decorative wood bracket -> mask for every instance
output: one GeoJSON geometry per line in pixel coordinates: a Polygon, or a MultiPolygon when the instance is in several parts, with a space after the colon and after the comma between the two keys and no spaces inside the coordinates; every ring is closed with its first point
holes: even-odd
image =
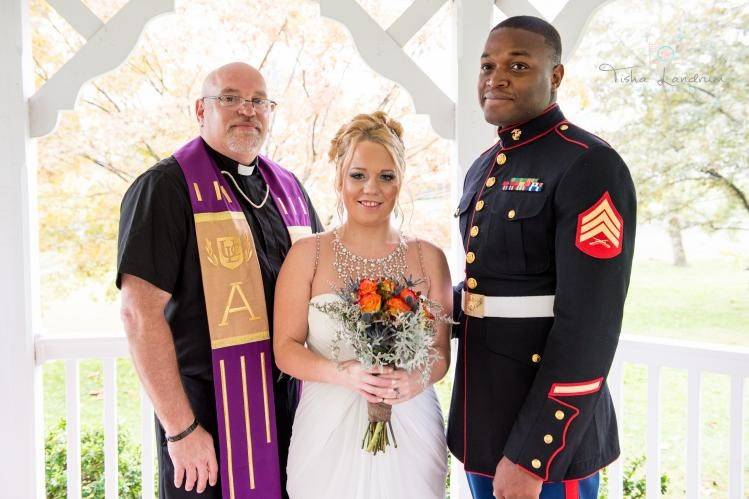
{"type": "MultiPolygon", "coordinates": [[[[446,95],[436,85],[402,49],[405,45],[429,20],[447,0],[414,0],[406,10],[386,31],[354,0],[319,0],[322,15],[342,23],[350,32],[361,56],[370,67],[383,76],[403,86],[411,95],[417,113],[428,115],[435,131],[445,139],[454,139],[455,103],[446,95]]],[[[563,43],[563,62],[568,60],[578,46],[588,24],[595,12],[610,0],[570,0],[551,22],[559,30],[563,43]]],[[[527,0],[495,0],[495,4],[506,16],[523,15],[533,15],[543,18],[540,12],[527,0]]]]}
{"type": "Polygon", "coordinates": [[[403,86],[411,96],[417,113],[429,115],[434,131],[446,139],[454,139],[454,124],[455,106],[453,102],[418,66],[404,51],[403,47],[424,24],[433,16],[446,0],[415,0],[388,30],[384,30],[355,0],[319,0],[321,14],[343,24],[350,32],[360,54],[366,63],[379,74],[403,86]]]}
{"type": "MultiPolygon", "coordinates": [[[[562,63],[566,62],[576,50],[591,19],[598,10],[611,0],[569,0],[563,8],[551,22],[559,32],[562,40],[562,63]]],[[[545,18],[528,0],[495,0],[496,7],[509,17],[519,15],[529,15],[545,18]]]]}
{"type": "Polygon", "coordinates": [[[36,138],[51,133],[56,126],[60,111],[73,109],[79,92],[84,83],[93,78],[114,69],[124,62],[134,47],[147,23],[159,15],[174,11],[174,0],[131,0],[105,24],[79,0],[49,0],[50,4],[87,40],[86,44],[49,79],[38,90],[29,100],[30,135],[36,138]]]}

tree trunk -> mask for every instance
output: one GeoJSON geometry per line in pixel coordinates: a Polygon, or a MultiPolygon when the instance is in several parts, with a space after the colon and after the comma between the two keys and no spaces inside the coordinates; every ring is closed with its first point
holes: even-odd
{"type": "Polygon", "coordinates": [[[668,233],[671,240],[673,255],[673,262],[676,267],[686,267],[687,263],[682,236],[682,229],[677,217],[671,217],[668,224],[668,233]]]}

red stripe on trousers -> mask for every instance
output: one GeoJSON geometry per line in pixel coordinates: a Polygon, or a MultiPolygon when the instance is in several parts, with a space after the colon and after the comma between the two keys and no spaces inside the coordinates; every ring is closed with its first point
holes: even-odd
{"type": "Polygon", "coordinates": [[[571,481],[565,481],[564,484],[565,492],[564,499],[579,499],[579,480],[573,480],[571,481]]]}

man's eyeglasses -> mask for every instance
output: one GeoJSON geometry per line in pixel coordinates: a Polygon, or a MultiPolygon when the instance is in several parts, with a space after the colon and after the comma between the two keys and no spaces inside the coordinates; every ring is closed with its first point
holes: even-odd
{"type": "Polygon", "coordinates": [[[254,98],[248,99],[235,95],[221,95],[217,96],[208,96],[202,97],[203,100],[207,99],[216,100],[221,107],[229,109],[234,109],[246,104],[252,106],[256,112],[266,113],[274,110],[277,104],[275,101],[264,98],[254,98]]]}

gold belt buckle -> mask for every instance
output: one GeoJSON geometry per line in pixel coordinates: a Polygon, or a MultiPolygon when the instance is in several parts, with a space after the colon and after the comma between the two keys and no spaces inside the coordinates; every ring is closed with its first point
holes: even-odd
{"type": "Polygon", "coordinates": [[[485,296],[468,292],[465,292],[464,308],[464,312],[469,316],[477,318],[484,318],[484,308],[485,296]]]}

